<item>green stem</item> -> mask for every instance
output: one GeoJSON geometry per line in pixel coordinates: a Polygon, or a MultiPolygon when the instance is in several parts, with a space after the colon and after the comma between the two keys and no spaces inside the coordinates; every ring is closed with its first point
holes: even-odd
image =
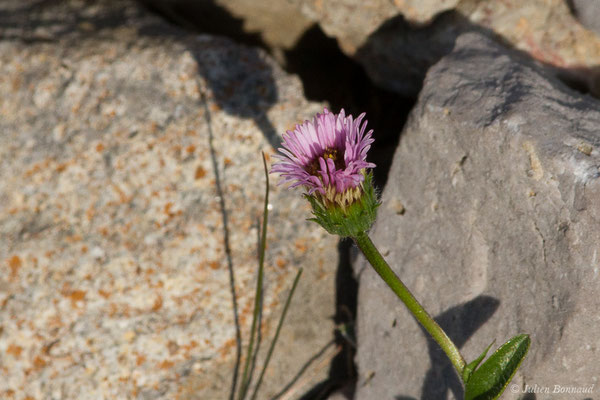
{"type": "MultiPolygon", "coordinates": [[[[238,400],[244,400],[251,382],[254,369],[254,364],[256,357],[254,346],[255,337],[258,335],[260,341],[260,332],[256,332],[260,327],[260,321],[262,310],[264,264],[266,244],[268,217],[269,183],[269,178],[265,155],[262,154],[263,159],[264,171],[266,179],[266,184],[262,227],[261,240],[259,246],[259,264],[252,323],[250,332],[250,336],[242,379],[238,394],[238,400]]],[[[256,352],[259,350],[257,346],[256,352]]]]}
{"type": "Polygon", "coordinates": [[[464,359],[455,345],[442,329],[431,317],[393,271],[379,252],[369,237],[366,232],[362,232],[352,238],[375,270],[386,283],[407,307],[414,316],[430,334],[443,350],[450,360],[461,378],[466,364],[464,359]]]}

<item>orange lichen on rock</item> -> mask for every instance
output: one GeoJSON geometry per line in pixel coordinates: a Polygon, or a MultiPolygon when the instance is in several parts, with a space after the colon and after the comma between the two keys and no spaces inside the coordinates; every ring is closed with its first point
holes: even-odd
{"type": "Polygon", "coordinates": [[[189,344],[183,345],[181,346],[185,353],[185,356],[188,357],[190,356],[190,352],[195,348],[198,346],[198,342],[194,341],[196,340],[191,340],[189,344]]]}
{"type": "Polygon", "coordinates": [[[44,368],[48,364],[46,360],[43,358],[37,355],[33,361],[33,365],[36,370],[38,370],[44,368]]]}
{"type": "Polygon", "coordinates": [[[299,252],[304,253],[308,248],[306,241],[307,240],[299,239],[295,241],[295,247],[299,252]]]}
{"type": "Polygon", "coordinates": [[[111,186],[119,196],[119,201],[122,203],[127,203],[131,201],[131,196],[127,196],[123,190],[116,184],[115,183],[111,183],[111,186]]]}
{"type": "Polygon", "coordinates": [[[138,354],[136,358],[136,365],[139,366],[145,363],[146,359],[146,356],[142,355],[143,354],[138,354]]]}
{"type": "Polygon", "coordinates": [[[286,260],[280,257],[279,256],[276,260],[276,264],[280,269],[284,268],[287,264],[286,260]]]}
{"type": "Polygon", "coordinates": [[[7,260],[7,262],[11,271],[11,280],[15,278],[17,276],[18,272],[22,265],[22,262],[19,256],[15,255],[12,256],[12,257],[7,260]]]}
{"type": "Polygon", "coordinates": [[[64,171],[68,166],[70,164],[66,163],[61,163],[56,166],[56,171],[60,173],[64,171]]]}
{"type": "Polygon", "coordinates": [[[154,302],[151,310],[154,312],[155,312],[161,309],[163,305],[163,298],[159,295],[157,295],[157,297],[154,302]]]}
{"type": "Polygon", "coordinates": [[[198,166],[195,172],[195,180],[203,178],[206,174],[206,170],[200,166],[198,166]]]}
{"type": "Polygon", "coordinates": [[[158,363],[157,367],[161,369],[169,369],[174,366],[174,362],[166,360],[162,361],[163,362],[158,363]]]}
{"type": "Polygon", "coordinates": [[[220,356],[223,357],[230,353],[231,349],[235,346],[235,339],[231,338],[224,343],[219,352],[220,356]]]}
{"type": "Polygon", "coordinates": [[[80,290],[74,290],[65,295],[70,298],[73,307],[77,307],[77,302],[82,301],[85,299],[86,291],[80,290]]]}
{"type": "Polygon", "coordinates": [[[79,234],[73,234],[75,235],[66,236],[65,239],[67,242],[72,243],[78,242],[82,240],[83,239],[81,235],[79,234]]]}
{"type": "Polygon", "coordinates": [[[7,347],[6,352],[6,353],[11,355],[15,358],[20,358],[20,356],[23,350],[23,347],[13,344],[11,344],[7,347]]]}

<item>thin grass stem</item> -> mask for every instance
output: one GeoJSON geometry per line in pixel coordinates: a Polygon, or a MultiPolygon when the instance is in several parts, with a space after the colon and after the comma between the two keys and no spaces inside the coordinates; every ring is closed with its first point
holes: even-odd
{"type": "MultiPolygon", "coordinates": [[[[262,153],[263,163],[266,181],[265,198],[264,202],[263,219],[260,248],[259,253],[259,264],[257,282],[256,286],[253,316],[247,353],[238,396],[238,400],[245,399],[247,391],[251,383],[256,355],[254,348],[254,343],[257,332],[258,322],[261,316],[264,267],[264,260],[266,245],[268,214],[269,182],[268,170],[264,153],[262,153]]],[[[257,346],[257,352],[259,346],[257,346]]]]}
{"type": "Polygon", "coordinates": [[[278,324],[275,334],[272,340],[266,357],[258,380],[255,387],[252,395],[251,400],[255,400],[259,389],[261,385],[264,375],[269,363],[272,355],[287,313],[292,298],[303,270],[304,269],[300,268],[297,273],[295,278],[291,289],[288,295],[281,315],[278,324]]]}

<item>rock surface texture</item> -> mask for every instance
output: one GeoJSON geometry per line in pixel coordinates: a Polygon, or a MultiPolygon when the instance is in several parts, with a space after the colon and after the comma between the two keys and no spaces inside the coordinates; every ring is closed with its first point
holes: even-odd
{"type": "Polygon", "coordinates": [[[451,50],[455,38],[462,33],[473,30],[484,31],[491,36],[497,35],[517,49],[528,53],[541,62],[560,69],[562,74],[600,96],[600,37],[582,26],[572,14],[564,0],[534,0],[524,3],[518,0],[456,1],[377,0],[366,2],[358,0],[293,0],[307,17],[316,20],[327,34],[338,39],[341,48],[360,62],[374,81],[382,87],[395,90],[403,95],[416,95],[427,68],[451,50]]]}
{"type": "Polygon", "coordinates": [[[280,62],[284,62],[283,51],[289,49],[294,46],[301,36],[314,22],[302,14],[294,3],[290,1],[225,0],[206,1],[190,0],[138,0],[182,26],[203,31],[226,35],[241,40],[245,43],[258,41],[267,46],[274,57],[280,62]]]}
{"type": "MultiPolygon", "coordinates": [[[[496,338],[496,347],[518,333],[530,333],[532,340],[530,352],[503,398],[516,399],[524,395],[525,385],[552,389],[556,387],[594,390],[585,394],[550,394],[552,399],[597,398],[600,374],[596,360],[600,357],[599,323],[600,241],[600,101],[573,91],[551,77],[541,73],[522,57],[477,34],[471,33],[458,37],[456,48],[430,70],[395,155],[377,222],[372,232],[373,240],[408,287],[452,337],[470,362],[496,338]]],[[[433,343],[371,268],[361,261],[355,267],[359,277],[358,336],[357,364],[360,372],[356,399],[462,399],[462,388],[443,352],[433,343]]]]}
{"type": "Polygon", "coordinates": [[[600,34],[600,0],[571,0],[571,6],[576,17],[580,20],[583,25],[599,34],[600,34]]]}
{"type": "MultiPolygon", "coordinates": [[[[240,46],[226,39],[181,33],[128,2],[49,2],[3,2],[0,39],[0,255],[0,397],[4,399],[95,399],[136,398],[141,399],[226,398],[230,387],[236,345],[229,272],[234,272],[242,334],[246,344],[251,317],[257,262],[258,223],[262,214],[265,182],[260,151],[272,154],[277,135],[322,109],[322,105],[305,101],[299,80],[286,74],[267,56],[257,49],[240,46]]],[[[260,397],[269,398],[288,382],[305,362],[332,338],[334,306],[334,277],[337,260],[336,240],[305,220],[310,214],[302,196],[273,185],[266,265],[263,335],[263,348],[273,332],[285,297],[298,267],[306,268],[260,397]]]]}

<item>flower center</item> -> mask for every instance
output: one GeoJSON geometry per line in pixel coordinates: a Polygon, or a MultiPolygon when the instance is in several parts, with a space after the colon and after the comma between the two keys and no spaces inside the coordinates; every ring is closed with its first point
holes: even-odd
{"type": "Polygon", "coordinates": [[[322,158],[326,160],[328,159],[332,159],[334,163],[336,170],[340,170],[346,168],[345,163],[343,157],[343,152],[335,148],[326,148],[321,156],[317,157],[309,163],[306,167],[306,171],[310,174],[314,176],[319,176],[318,172],[320,168],[319,159],[322,158]]]}

